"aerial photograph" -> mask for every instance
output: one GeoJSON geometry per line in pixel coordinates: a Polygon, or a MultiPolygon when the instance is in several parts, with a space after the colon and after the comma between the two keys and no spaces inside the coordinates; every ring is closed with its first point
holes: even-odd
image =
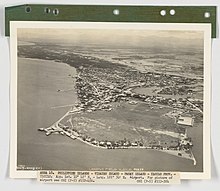
{"type": "Polygon", "coordinates": [[[154,171],[203,172],[203,119],[204,73],[204,31],[176,30],[104,29],[96,29],[28,28],[20,28],[17,33],[17,170],[118,170],[129,171],[133,170],[154,171]]]}

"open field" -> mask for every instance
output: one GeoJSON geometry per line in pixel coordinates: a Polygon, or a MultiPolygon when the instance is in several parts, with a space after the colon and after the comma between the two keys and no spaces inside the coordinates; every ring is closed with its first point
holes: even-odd
{"type": "Polygon", "coordinates": [[[184,129],[180,129],[175,123],[174,119],[168,118],[163,115],[172,110],[169,108],[163,108],[155,105],[154,107],[149,105],[145,103],[140,102],[136,105],[131,105],[128,103],[124,103],[122,102],[115,108],[111,111],[100,111],[88,112],[77,114],[73,114],[72,117],[68,116],[61,121],[61,123],[67,126],[70,126],[70,119],[73,126],[78,132],[93,138],[100,141],[104,141],[106,140],[111,141],[128,140],[131,142],[142,141],[144,144],[144,146],[158,145],[165,146],[176,146],[178,143],[178,135],[181,131],[184,132],[184,129]],[[159,131],[166,131],[169,133],[159,133],[159,131]]]}

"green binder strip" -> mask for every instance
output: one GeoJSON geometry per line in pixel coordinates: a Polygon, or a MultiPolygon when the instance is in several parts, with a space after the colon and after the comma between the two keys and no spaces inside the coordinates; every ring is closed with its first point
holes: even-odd
{"type": "Polygon", "coordinates": [[[124,6],[114,5],[116,6],[108,5],[60,5],[32,4],[30,5],[23,5],[5,8],[5,35],[10,37],[10,21],[79,21],[102,22],[138,22],[161,23],[212,23],[212,38],[216,38],[216,6],[124,6]],[[166,13],[166,15],[162,16],[163,13],[166,13]]]}

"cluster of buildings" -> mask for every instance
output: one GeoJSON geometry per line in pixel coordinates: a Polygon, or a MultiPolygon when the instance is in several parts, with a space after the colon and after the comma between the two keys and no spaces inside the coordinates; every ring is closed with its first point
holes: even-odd
{"type": "MultiPolygon", "coordinates": [[[[133,71],[129,77],[127,77],[127,72],[121,73],[120,75],[120,70],[116,72],[117,71],[112,71],[108,68],[101,68],[103,69],[92,68],[94,69],[82,67],[78,69],[79,74],[76,79],[76,86],[78,97],[80,101],[76,106],[86,110],[86,111],[91,112],[97,110],[101,110],[112,111],[112,102],[127,101],[131,104],[134,104],[135,100],[139,100],[148,103],[166,105],[170,106],[174,108],[189,109],[187,110],[198,108],[202,110],[203,104],[202,100],[187,98],[177,98],[163,97],[159,95],[155,96],[152,96],[133,92],[132,90],[137,87],[141,87],[149,86],[149,83],[145,81],[144,83],[142,80],[143,76],[139,79],[136,72],[133,71]],[[136,77],[136,80],[133,79],[136,77]]],[[[179,81],[177,81],[178,83],[182,82],[178,76],[179,81]]],[[[148,75],[152,76],[152,72],[148,75]]],[[[186,86],[182,86],[183,90],[186,86]]],[[[162,91],[168,88],[166,87],[162,91]]]]}
{"type": "MultiPolygon", "coordinates": [[[[70,54],[64,51],[61,56],[57,51],[51,52],[38,48],[34,52],[28,49],[21,49],[19,54],[35,58],[54,60],[67,63],[76,68],[78,73],[76,80],[76,86],[78,97],[80,101],[75,106],[80,110],[84,110],[88,112],[99,110],[111,111],[113,108],[113,102],[127,101],[130,104],[136,104],[138,100],[151,104],[169,105],[174,108],[187,109],[200,109],[202,112],[203,102],[204,101],[187,98],[186,99],[180,98],[178,100],[174,98],[166,98],[161,95],[189,95],[193,94],[193,90],[189,86],[197,84],[197,79],[193,79],[181,76],[165,74],[164,73],[146,72],[141,72],[126,66],[122,66],[118,64],[107,66],[111,63],[104,63],[100,60],[92,60],[84,57],[80,57],[76,54],[70,54]],[[137,87],[157,87],[161,88],[157,96],[153,96],[132,92],[137,87]]],[[[100,141],[86,135],[82,135],[74,129],[68,128],[66,129],[67,135],[73,135],[91,144],[102,147],[111,148],[117,148],[140,147],[145,146],[146,148],[163,149],[171,149],[175,150],[182,149],[188,149],[192,146],[192,142],[188,138],[183,136],[176,145],[164,147],[159,144],[150,145],[146,146],[142,141],[131,142],[127,140],[112,141],[102,140],[100,141]]],[[[178,125],[192,124],[191,119],[183,118],[179,117],[177,121],[178,125]]],[[[57,129],[52,129],[46,133],[50,134],[57,129]]]]}
{"type": "Polygon", "coordinates": [[[81,56],[77,54],[72,54],[64,48],[62,54],[60,51],[60,46],[58,50],[54,49],[44,49],[40,46],[35,46],[35,51],[31,50],[24,46],[19,47],[19,56],[24,56],[43,59],[53,60],[70,64],[76,68],[79,75],[76,81],[77,92],[81,103],[78,106],[91,112],[99,109],[111,111],[112,107],[111,102],[114,102],[122,100],[128,101],[132,98],[151,103],[156,103],[164,105],[169,105],[173,107],[192,109],[198,108],[202,111],[203,107],[203,101],[194,99],[190,101],[191,105],[186,99],[163,98],[162,95],[189,95],[193,94],[193,90],[189,87],[198,83],[198,79],[189,78],[182,76],[156,72],[151,72],[139,71],[128,66],[124,66],[119,64],[105,62],[105,61],[97,59],[93,60],[89,57],[81,56]],[[137,87],[159,87],[162,89],[158,93],[159,96],[152,96],[134,93],[131,90],[137,87]]]}

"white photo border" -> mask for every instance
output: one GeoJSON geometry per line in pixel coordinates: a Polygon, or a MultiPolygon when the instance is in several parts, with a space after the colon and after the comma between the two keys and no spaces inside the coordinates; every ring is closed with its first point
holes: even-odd
{"type": "Polygon", "coordinates": [[[10,54],[11,64],[10,99],[10,117],[11,121],[10,124],[11,128],[10,137],[10,178],[37,178],[37,171],[29,171],[17,170],[17,29],[24,28],[36,28],[71,29],[77,28],[78,29],[124,29],[147,30],[168,30],[183,31],[187,30],[194,31],[204,31],[204,110],[203,133],[203,172],[180,172],[181,179],[208,179],[211,177],[210,146],[210,141],[211,111],[211,24],[185,23],[137,23],[121,22],[117,23],[111,22],[50,22],[28,21],[10,21],[10,54]]]}

